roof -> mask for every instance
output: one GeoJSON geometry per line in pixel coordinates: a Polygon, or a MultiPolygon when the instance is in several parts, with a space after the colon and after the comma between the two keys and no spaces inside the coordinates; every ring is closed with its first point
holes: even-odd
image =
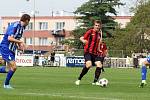
{"type": "MultiPolygon", "coordinates": [[[[35,19],[44,19],[42,20],[47,19],[74,19],[80,16],[36,16],[35,15],[35,19]]],[[[1,17],[2,21],[4,19],[20,19],[20,17],[18,16],[3,16],[1,17]]],[[[115,19],[131,19],[132,16],[110,16],[113,17],[115,19]]],[[[33,19],[34,17],[30,17],[33,19]]]]}
{"type": "MultiPolygon", "coordinates": [[[[74,16],[35,16],[35,20],[36,19],[44,19],[42,20],[47,19],[73,19],[77,17],[74,16]]],[[[20,17],[18,16],[3,16],[1,17],[2,21],[4,19],[20,19],[20,17]]],[[[33,19],[34,17],[30,17],[33,19]]]]}
{"type": "Polygon", "coordinates": [[[112,18],[117,19],[131,19],[132,16],[111,16],[112,18]]]}

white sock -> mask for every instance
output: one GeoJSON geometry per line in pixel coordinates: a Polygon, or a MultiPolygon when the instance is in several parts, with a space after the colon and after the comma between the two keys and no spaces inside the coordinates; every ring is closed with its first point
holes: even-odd
{"type": "Polygon", "coordinates": [[[146,83],[146,80],[142,80],[142,83],[146,83]]]}

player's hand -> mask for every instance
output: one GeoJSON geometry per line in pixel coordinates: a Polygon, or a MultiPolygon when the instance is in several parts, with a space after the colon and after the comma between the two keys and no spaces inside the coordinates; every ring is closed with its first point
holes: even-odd
{"type": "Polygon", "coordinates": [[[84,43],[82,44],[87,44],[89,42],[86,40],[81,41],[84,43]]]}
{"type": "Polygon", "coordinates": [[[20,50],[24,52],[24,51],[26,47],[25,43],[24,42],[20,42],[19,44],[18,42],[18,50],[20,50]]]}

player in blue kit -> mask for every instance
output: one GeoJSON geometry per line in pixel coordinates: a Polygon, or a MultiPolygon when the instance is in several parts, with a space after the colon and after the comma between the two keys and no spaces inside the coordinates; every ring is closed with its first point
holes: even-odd
{"type": "Polygon", "coordinates": [[[139,87],[143,87],[142,88],[147,84],[146,81],[147,67],[149,64],[150,66],[150,56],[145,59],[144,60],[142,63],[141,74],[141,79],[142,81],[139,87]]]}
{"type": "Polygon", "coordinates": [[[28,25],[31,17],[27,14],[23,14],[21,18],[20,17],[20,21],[17,21],[13,23],[9,26],[8,27],[6,32],[0,45],[0,52],[4,61],[5,61],[7,66],[4,66],[0,67],[0,73],[7,73],[6,79],[4,83],[4,88],[9,89],[13,89],[13,87],[9,84],[11,83],[9,83],[12,77],[16,70],[15,53],[17,49],[19,49],[24,50],[25,46],[24,42],[21,39],[26,26],[28,25]]]}

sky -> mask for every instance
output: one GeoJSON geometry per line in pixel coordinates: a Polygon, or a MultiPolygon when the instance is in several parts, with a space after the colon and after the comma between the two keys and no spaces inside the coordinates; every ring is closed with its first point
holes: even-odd
{"type": "MultiPolygon", "coordinates": [[[[72,11],[73,12],[84,3],[85,3],[90,0],[0,0],[0,17],[3,16],[19,16],[20,12],[24,12],[29,14],[32,15],[34,10],[35,11],[36,11],[35,15],[38,16],[51,16],[52,14],[52,10],[55,13],[59,11],[64,11],[63,15],[73,15],[72,11]]],[[[133,15],[129,12],[129,8],[135,6],[135,2],[138,0],[121,0],[121,2],[127,4],[118,8],[116,8],[117,13],[118,11],[117,15],[124,16],[133,15]]],[[[1,19],[0,21],[0,28],[1,26],[1,19]]],[[[1,29],[0,32],[1,34],[1,29]]]]}
{"type": "MultiPolygon", "coordinates": [[[[52,10],[54,12],[61,11],[65,11],[64,14],[72,14],[71,12],[75,11],[77,8],[78,7],[79,7],[84,3],[88,1],[89,0],[1,0],[0,7],[0,16],[19,16],[20,11],[21,12],[25,12],[29,14],[32,14],[33,10],[34,11],[38,12],[35,14],[38,16],[48,16],[52,14],[52,10]],[[35,3],[35,7],[34,9],[34,5],[35,3]]],[[[120,0],[124,3],[126,3],[126,5],[121,7],[117,8],[118,15],[132,15],[129,12],[129,8],[134,5],[137,0],[120,0]]]]}
{"type": "Polygon", "coordinates": [[[57,11],[61,11],[63,10],[68,12],[72,12],[78,7],[85,2],[89,0],[29,0],[30,1],[26,0],[1,0],[0,7],[0,16],[4,16],[19,15],[19,12],[25,12],[30,13],[34,11],[34,10],[38,12],[37,14],[36,12],[37,16],[51,15],[52,11],[56,12],[57,11]],[[34,7],[34,3],[35,5],[35,10],[34,7]],[[33,2],[35,1],[35,3],[33,2]]]}

